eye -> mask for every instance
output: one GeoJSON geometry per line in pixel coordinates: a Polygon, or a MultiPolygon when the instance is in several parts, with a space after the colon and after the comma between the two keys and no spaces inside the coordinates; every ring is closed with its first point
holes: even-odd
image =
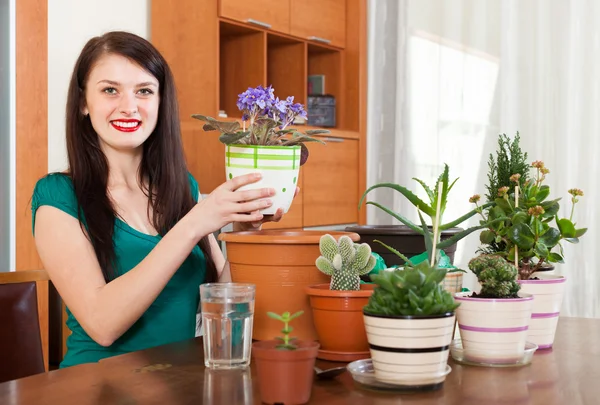
{"type": "Polygon", "coordinates": [[[154,94],[154,91],[148,88],[143,88],[138,91],[141,95],[142,95],[146,96],[154,94]]]}
{"type": "Polygon", "coordinates": [[[108,88],[104,88],[102,91],[107,94],[113,95],[117,94],[117,90],[113,87],[106,87],[108,88]]]}

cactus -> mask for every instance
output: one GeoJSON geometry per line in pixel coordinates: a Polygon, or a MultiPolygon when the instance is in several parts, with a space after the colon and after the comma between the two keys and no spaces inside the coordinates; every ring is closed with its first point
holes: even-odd
{"type": "Polygon", "coordinates": [[[469,268],[477,277],[482,287],[480,292],[477,296],[480,298],[518,298],[518,292],[521,286],[516,280],[518,272],[515,266],[502,257],[497,255],[488,255],[484,254],[474,258],[469,263],[469,268]]]}
{"type": "Polygon", "coordinates": [[[376,263],[376,259],[371,254],[371,249],[369,245],[365,243],[361,244],[355,244],[348,235],[341,236],[338,243],[333,236],[326,234],[321,237],[319,244],[321,255],[316,261],[316,265],[319,270],[325,274],[331,276],[330,290],[360,290],[360,276],[368,273],[372,270],[376,263]]]}

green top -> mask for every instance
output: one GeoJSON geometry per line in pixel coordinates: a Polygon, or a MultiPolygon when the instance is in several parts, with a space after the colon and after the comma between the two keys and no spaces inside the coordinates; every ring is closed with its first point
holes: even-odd
{"type": "MultiPolygon", "coordinates": [[[[174,275],[153,303],[129,329],[109,347],[103,347],[91,339],[67,307],[67,325],[72,332],[67,341],[67,352],[60,366],[65,367],[97,361],[104,358],[192,338],[196,335],[196,315],[199,304],[199,285],[205,281],[206,265],[204,254],[199,247],[195,246],[191,253],[174,275]]],[[[115,218],[113,238],[115,249],[115,269],[117,277],[127,272],[140,263],[161,240],[161,235],[153,236],[137,231],[118,218],[115,218]]],[[[71,178],[63,174],[50,174],[37,182],[32,199],[33,224],[35,224],[35,215],[38,208],[43,205],[54,206],[77,219],[77,203],[71,178]]],[[[190,174],[190,186],[196,199],[199,193],[197,182],[190,174]]]]}

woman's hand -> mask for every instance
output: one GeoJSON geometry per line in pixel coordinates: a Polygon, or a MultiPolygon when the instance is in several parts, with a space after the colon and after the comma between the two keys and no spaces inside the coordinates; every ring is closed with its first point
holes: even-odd
{"type": "MultiPolygon", "coordinates": [[[[233,232],[244,231],[249,231],[260,230],[263,224],[267,222],[278,222],[282,219],[283,215],[283,211],[280,207],[274,215],[264,215],[262,219],[256,221],[246,222],[233,222],[233,232]]],[[[296,187],[294,198],[298,195],[300,188],[296,187]]],[[[254,212],[251,214],[256,214],[259,212],[254,212]]]]}
{"type": "Polygon", "coordinates": [[[200,200],[190,213],[193,219],[198,239],[222,228],[231,222],[243,224],[260,222],[264,219],[260,211],[272,205],[272,201],[268,197],[275,195],[275,190],[271,188],[265,188],[241,191],[237,189],[243,186],[254,183],[263,177],[258,173],[236,177],[219,186],[204,199],[200,200]]]}

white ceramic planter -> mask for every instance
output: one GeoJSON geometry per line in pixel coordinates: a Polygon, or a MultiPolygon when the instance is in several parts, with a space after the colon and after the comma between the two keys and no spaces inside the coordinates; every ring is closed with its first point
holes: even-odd
{"type": "Polygon", "coordinates": [[[532,318],[530,324],[528,335],[528,341],[537,344],[540,349],[546,349],[551,348],[553,344],[563,298],[566,280],[563,276],[557,276],[540,273],[534,273],[533,277],[539,278],[539,280],[521,280],[517,281],[521,284],[521,291],[526,293],[531,294],[535,297],[533,305],[532,318]]]}
{"type": "Polygon", "coordinates": [[[376,379],[385,382],[404,385],[420,385],[437,384],[444,381],[447,371],[447,361],[449,353],[449,347],[452,337],[455,317],[454,312],[434,317],[418,317],[370,315],[364,312],[364,322],[376,379]]]}
{"type": "Polygon", "coordinates": [[[280,207],[286,214],[293,200],[299,173],[301,149],[299,145],[293,146],[268,146],[246,145],[226,145],[225,157],[226,175],[228,179],[251,173],[262,173],[262,179],[258,182],[239,188],[243,190],[270,187],[275,188],[276,195],[270,198],[273,202],[272,206],[260,211],[265,215],[273,215],[280,207]]]}
{"type": "Polygon", "coordinates": [[[460,333],[466,359],[470,361],[497,364],[517,362],[523,355],[533,306],[533,295],[519,292],[519,298],[509,299],[470,298],[470,293],[461,293],[455,294],[455,300],[461,304],[456,311],[460,333]]]}

